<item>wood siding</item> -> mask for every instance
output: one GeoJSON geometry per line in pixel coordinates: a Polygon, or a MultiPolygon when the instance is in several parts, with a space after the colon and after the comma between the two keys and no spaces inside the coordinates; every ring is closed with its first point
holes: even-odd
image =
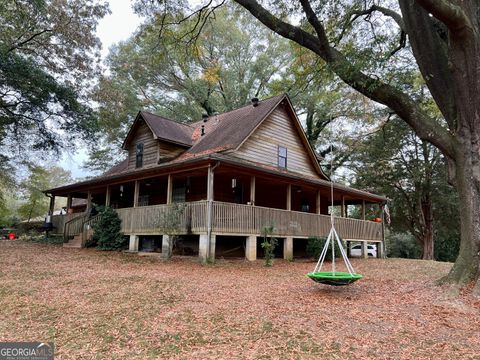
{"type": "Polygon", "coordinates": [[[153,166],[153,165],[157,164],[158,158],[158,141],[154,139],[153,134],[145,122],[141,121],[136,128],[135,133],[130,142],[128,149],[129,155],[128,166],[128,170],[132,170],[136,168],[136,146],[139,142],[144,144],[143,161],[143,167],[153,166]]]}
{"type": "Polygon", "coordinates": [[[268,165],[278,167],[278,147],[279,145],[287,148],[287,170],[298,173],[314,177],[320,177],[312,164],[311,159],[301,140],[295,125],[284,107],[278,106],[272,113],[256,130],[250,137],[233,155],[243,159],[268,165]]]}
{"type": "Polygon", "coordinates": [[[160,162],[167,161],[168,161],[178,156],[187,150],[185,149],[187,148],[173,144],[163,141],[158,141],[159,147],[158,155],[158,159],[160,162]]]}

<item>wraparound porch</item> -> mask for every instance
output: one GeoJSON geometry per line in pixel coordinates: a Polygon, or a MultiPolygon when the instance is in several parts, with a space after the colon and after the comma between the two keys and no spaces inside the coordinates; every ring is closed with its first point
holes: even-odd
{"type": "MultiPolygon", "coordinates": [[[[130,251],[139,251],[140,238],[146,236],[162,236],[162,253],[168,249],[168,235],[198,235],[198,255],[203,260],[215,258],[217,236],[228,236],[245,237],[245,257],[250,260],[255,260],[257,251],[257,237],[262,236],[264,227],[273,227],[272,236],[283,239],[283,257],[290,260],[293,256],[294,239],[299,239],[317,236],[326,236],[330,228],[330,216],[303,212],[216,201],[204,200],[177,204],[167,204],[116,209],[122,222],[121,227],[122,233],[130,237],[130,251]],[[174,224],[168,222],[171,218],[175,219],[174,224]]],[[[367,242],[378,243],[378,255],[382,256],[383,234],[383,228],[382,223],[343,217],[334,217],[335,225],[340,236],[346,241],[359,241],[365,244],[365,256],[367,242]]],[[[90,218],[82,214],[65,223],[65,233],[66,240],[80,233],[84,234],[83,238],[86,239],[87,233],[95,218],[90,218]]],[[[53,222],[60,222],[57,218],[53,222]]]]}

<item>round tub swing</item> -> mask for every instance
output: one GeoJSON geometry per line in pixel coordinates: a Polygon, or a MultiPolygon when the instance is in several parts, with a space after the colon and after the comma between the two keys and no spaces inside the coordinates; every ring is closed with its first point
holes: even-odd
{"type": "MultiPolygon", "coordinates": [[[[313,271],[307,274],[309,278],[316,282],[328,285],[337,286],[341,286],[348,285],[364,277],[360,274],[356,273],[350,262],[340,239],[335,228],[333,213],[331,210],[330,220],[331,218],[331,228],[328,236],[318,261],[313,271]],[[335,256],[335,244],[337,244],[344,262],[348,272],[342,272],[336,271],[335,256]],[[332,262],[331,271],[321,271],[322,269],[329,246],[331,246],[332,256],[332,262]]],[[[333,208],[333,181],[331,181],[331,198],[332,210],[333,208]]]]}

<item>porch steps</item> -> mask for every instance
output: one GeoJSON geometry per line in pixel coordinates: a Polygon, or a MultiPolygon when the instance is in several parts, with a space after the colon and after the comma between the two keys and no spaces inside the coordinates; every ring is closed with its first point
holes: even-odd
{"type": "Polygon", "coordinates": [[[63,244],[63,247],[72,248],[82,248],[82,234],[79,234],[74,237],[74,238],[63,244]]]}

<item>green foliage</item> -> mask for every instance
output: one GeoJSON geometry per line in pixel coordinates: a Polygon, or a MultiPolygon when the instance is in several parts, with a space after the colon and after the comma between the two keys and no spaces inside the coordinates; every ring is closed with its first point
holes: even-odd
{"type": "Polygon", "coordinates": [[[25,241],[29,242],[40,243],[56,245],[62,245],[64,241],[63,236],[64,235],[55,235],[49,234],[47,237],[45,234],[41,234],[33,232],[29,233],[28,233],[20,235],[18,239],[21,241],[25,241]]]}
{"type": "Polygon", "coordinates": [[[183,215],[186,209],[186,203],[174,203],[168,207],[165,211],[161,212],[158,223],[158,227],[162,230],[163,234],[168,236],[168,252],[164,256],[168,259],[172,257],[173,251],[177,238],[176,236],[180,230],[183,215]]]}
{"type": "MultiPolygon", "coordinates": [[[[327,237],[310,237],[308,240],[306,250],[307,255],[311,256],[315,259],[319,259],[326,242],[327,237]]],[[[332,248],[330,244],[325,257],[325,260],[332,260],[332,248]]],[[[335,258],[341,257],[341,253],[337,243],[335,241],[335,258]]]]}
{"type": "Polygon", "coordinates": [[[0,151],[12,162],[17,163],[29,157],[35,151],[42,155],[67,148],[74,148],[79,139],[92,140],[96,127],[96,117],[87,102],[88,90],[92,78],[96,75],[99,56],[100,43],[95,33],[97,23],[108,11],[108,5],[95,0],[77,0],[65,1],[43,0],[18,0],[14,1],[0,1],[0,151]]]}
{"type": "Polygon", "coordinates": [[[264,252],[265,266],[269,267],[273,266],[274,253],[275,249],[278,244],[278,239],[272,236],[274,230],[274,226],[264,226],[262,230],[263,237],[263,241],[261,245],[264,250],[264,252]]]}
{"type": "Polygon", "coordinates": [[[421,252],[414,251],[405,239],[404,233],[409,231],[420,245],[424,240],[423,236],[428,228],[428,220],[434,232],[434,242],[435,256],[440,256],[439,260],[446,260],[455,258],[458,253],[458,245],[454,245],[459,236],[458,200],[456,193],[447,182],[446,168],[443,157],[438,150],[431,145],[419,139],[407,125],[395,119],[384,125],[381,132],[378,132],[358,143],[357,151],[354,156],[358,187],[367,189],[384,194],[391,200],[390,204],[392,221],[391,228],[392,232],[398,233],[399,246],[406,246],[405,250],[395,249],[395,256],[421,256],[421,252]]]}
{"type": "Polygon", "coordinates": [[[41,166],[30,164],[27,165],[29,176],[20,184],[21,190],[21,199],[22,203],[17,210],[19,216],[24,220],[28,220],[40,216],[44,216],[48,213],[49,200],[42,191],[68,183],[72,181],[70,172],[65,170],[62,168],[55,166],[45,168],[41,166]]]}
{"type": "Polygon", "coordinates": [[[409,233],[393,233],[386,237],[386,243],[387,257],[412,258],[417,258],[421,255],[421,250],[419,245],[415,238],[409,233]]]}
{"type": "Polygon", "coordinates": [[[94,237],[97,244],[97,249],[107,251],[112,250],[116,251],[124,249],[127,244],[126,238],[120,233],[121,227],[121,220],[116,211],[109,207],[100,207],[99,212],[100,218],[98,222],[93,225],[94,237]]]}

